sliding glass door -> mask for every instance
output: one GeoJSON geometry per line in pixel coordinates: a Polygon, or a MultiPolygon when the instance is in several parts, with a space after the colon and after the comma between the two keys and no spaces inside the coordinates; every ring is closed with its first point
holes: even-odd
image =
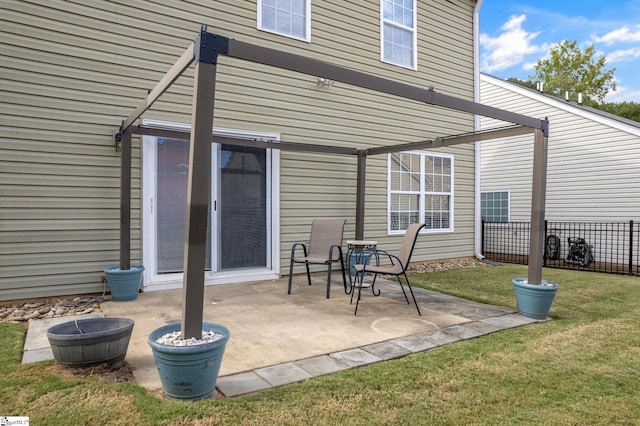
{"type": "MultiPolygon", "coordinates": [[[[273,232],[274,225],[273,153],[267,149],[212,143],[211,194],[209,206],[209,219],[206,268],[209,278],[237,274],[250,275],[252,271],[259,275],[267,271],[274,273],[273,266],[279,262],[272,259],[274,243],[273,232]]],[[[143,242],[145,265],[151,270],[147,278],[151,281],[174,281],[179,284],[184,266],[184,242],[187,201],[187,186],[189,162],[189,140],[155,137],[144,137],[144,181],[143,216],[145,237],[143,242]]]]}

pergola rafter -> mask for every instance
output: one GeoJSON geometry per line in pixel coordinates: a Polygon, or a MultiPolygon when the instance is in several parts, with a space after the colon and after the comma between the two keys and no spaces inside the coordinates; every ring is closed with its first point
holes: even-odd
{"type": "Polygon", "coordinates": [[[123,121],[117,136],[122,137],[121,220],[120,264],[122,269],[130,269],[130,227],[131,135],[137,134],[190,139],[190,152],[187,201],[188,207],[185,234],[182,337],[199,337],[202,331],[204,279],[208,206],[211,166],[211,142],[215,143],[328,154],[357,156],[356,238],[362,238],[364,233],[364,209],[367,156],[403,151],[440,147],[534,133],[534,158],[532,192],[531,236],[530,241],[528,283],[541,283],[544,230],[544,219],[548,130],[548,121],[534,118],[439,93],[431,88],[425,89],[282,51],[267,48],[209,33],[204,26],[194,41],[133,112],[123,121]],[[501,120],[515,125],[493,130],[459,135],[443,136],[430,140],[363,149],[285,141],[257,140],[212,136],[216,69],[219,54],[297,72],[308,74],[383,93],[428,104],[501,120]],[[135,126],[135,122],[182,74],[194,62],[195,66],[191,132],[145,126],[135,126]]]}

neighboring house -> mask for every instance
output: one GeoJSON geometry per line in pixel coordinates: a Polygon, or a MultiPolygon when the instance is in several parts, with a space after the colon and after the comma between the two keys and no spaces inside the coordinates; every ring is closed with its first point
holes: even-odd
{"type": "MultiPolygon", "coordinates": [[[[1,2],[0,94],[0,300],[103,291],[103,268],[119,260],[120,154],[114,147],[114,131],[189,45],[204,23],[212,33],[309,57],[419,87],[433,86],[439,92],[472,101],[477,95],[477,5],[475,0],[321,2],[313,0],[292,0],[276,11],[274,1],[205,0],[200,2],[56,1],[5,1],[1,2]]],[[[213,153],[211,227],[216,238],[209,238],[208,284],[274,279],[287,267],[291,244],[307,238],[314,217],[345,217],[345,239],[354,238],[356,158],[216,145],[213,153]]],[[[473,115],[441,108],[416,108],[416,102],[222,56],[216,82],[215,135],[360,147],[382,146],[473,132],[475,124],[473,115]]],[[[426,220],[428,227],[415,249],[413,261],[474,255],[477,234],[475,144],[466,144],[426,151],[399,154],[371,157],[367,164],[365,236],[392,250],[399,246],[404,229],[414,220],[426,220]]],[[[145,264],[144,290],[181,287],[188,141],[144,136],[133,140],[132,237],[131,262],[145,264]]],[[[189,70],[142,118],[142,123],[185,129],[190,123],[193,73],[189,70]]]]}
{"type": "MultiPolygon", "coordinates": [[[[548,117],[550,125],[547,174],[546,219],[550,221],[626,221],[640,218],[640,193],[636,190],[640,185],[640,123],[617,116],[481,73],[481,103],[539,118],[548,117]]],[[[483,142],[481,149],[481,193],[485,201],[482,216],[491,222],[529,221],[531,209],[531,182],[533,145],[530,140],[513,138],[483,142]]],[[[505,124],[483,118],[480,127],[486,129],[505,124]]]]}
{"type": "MultiPolygon", "coordinates": [[[[548,117],[550,124],[546,194],[546,220],[550,222],[546,234],[558,237],[559,249],[553,241],[548,249],[557,251],[557,258],[564,260],[571,247],[569,240],[584,239],[594,250],[596,262],[627,266],[630,228],[627,223],[634,219],[636,226],[640,217],[640,174],[638,168],[640,161],[640,123],[607,113],[481,73],[481,103],[510,111],[541,118],[548,117]],[[605,226],[603,222],[626,222],[627,225],[605,226]],[[584,224],[573,224],[564,222],[587,222],[584,224]]],[[[533,143],[517,137],[484,142],[481,147],[481,212],[483,220],[499,223],[529,221],[531,216],[531,190],[533,143]]],[[[506,253],[527,255],[528,235],[516,224],[499,239],[495,237],[485,242],[485,253],[506,253]]],[[[505,124],[482,118],[481,129],[493,128],[505,124]]]]}

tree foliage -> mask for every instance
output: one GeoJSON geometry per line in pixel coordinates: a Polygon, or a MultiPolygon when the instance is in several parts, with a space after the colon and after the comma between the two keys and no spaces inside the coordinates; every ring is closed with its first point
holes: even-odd
{"type": "Polygon", "coordinates": [[[612,103],[603,103],[596,106],[596,108],[609,113],[635,121],[640,122],[640,103],[632,102],[626,102],[612,103]]]}
{"type": "Polygon", "coordinates": [[[513,77],[510,77],[506,79],[506,80],[512,83],[514,83],[532,89],[537,89],[537,84],[534,82],[530,80],[521,80],[517,78],[513,77]]]}
{"type": "Polygon", "coordinates": [[[562,97],[568,92],[570,100],[577,101],[579,92],[583,94],[583,102],[587,104],[602,103],[610,90],[616,90],[616,85],[614,77],[615,68],[605,69],[606,59],[605,55],[595,56],[595,49],[593,45],[581,50],[576,41],[565,40],[550,49],[549,57],[540,60],[534,65],[535,75],[528,77],[530,81],[544,83],[544,91],[562,97]]]}

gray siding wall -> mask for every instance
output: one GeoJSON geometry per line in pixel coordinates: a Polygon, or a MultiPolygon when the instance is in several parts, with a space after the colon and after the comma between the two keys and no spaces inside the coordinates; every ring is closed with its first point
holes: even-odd
{"type": "MultiPolygon", "coordinates": [[[[607,221],[625,221],[640,218],[640,195],[636,189],[640,184],[640,175],[637,171],[637,165],[640,160],[640,152],[637,148],[640,138],[640,128],[578,109],[560,100],[550,99],[522,88],[510,89],[508,83],[482,74],[481,79],[481,91],[482,103],[535,117],[548,117],[550,122],[547,181],[546,220],[607,221]]],[[[508,140],[500,140],[483,143],[481,150],[481,191],[511,191],[511,219],[529,221],[530,217],[531,181],[533,149],[532,136],[508,140]]],[[[483,119],[481,127],[486,128],[499,124],[494,121],[483,119]]]]}
{"type": "MultiPolygon", "coordinates": [[[[312,39],[307,43],[256,30],[256,1],[221,0],[192,2],[152,1],[4,1],[0,3],[1,57],[0,76],[0,300],[102,291],[103,267],[118,262],[120,155],[113,147],[113,132],[154,86],[196,36],[201,24],[207,24],[209,31],[272,48],[281,49],[423,87],[431,85],[440,92],[473,99],[473,0],[450,2],[446,0],[420,1],[418,7],[418,72],[380,62],[379,1],[312,1],[312,39]]],[[[280,133],[283,140],[346,146],[368,147],[420,140],[473,130],[472,116],[409,102],[337,83],[331,88],[318,88],[315,76],[302,75],[222,57],[218,66],[215,126],[280,133]]],[[[281,266],[285,272],[291,243],[307,238],[312,217],[347,217],[346,239],[353,238],[355,221],[355,158],[284,152],[281,159],[281,266]]],[[[456,233],[426,235],[416,249],[415,259],[464,256],[473,254],[473,148],[470,144],[445,151],[455,153],[456,233]]],[[[369,158],[365,234],[397,248],[401,238],[386,236],[386,157],[369,158]]],[[[191,69],[147,112],[143,118],[190,123],[192,75],[191,69]]],[[[132,262],[141,260],[141,166],[140,141],[134,138],[132,205],[132,262]]]]}

